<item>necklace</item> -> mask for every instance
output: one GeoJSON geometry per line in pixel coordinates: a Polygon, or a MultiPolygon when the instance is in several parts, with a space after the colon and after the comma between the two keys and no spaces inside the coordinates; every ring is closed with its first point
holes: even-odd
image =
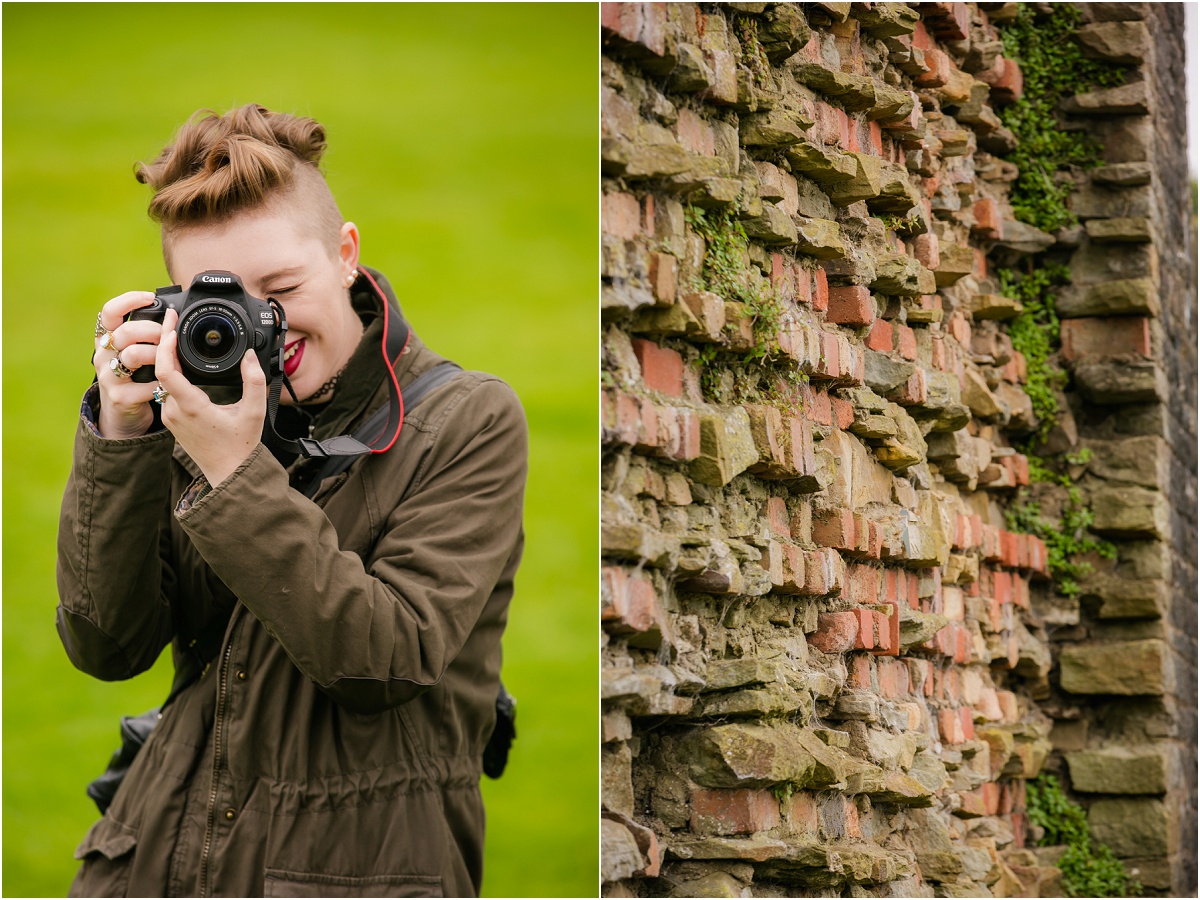
{"type": "Polygon", "coordinates": [[[332,392],[338,383],[341,375],[345,370],[345,365],[344,367],[324,383],[312,394],[303,400],[302,403],[309,403],[314,401],[328,393],[332,392]]]}

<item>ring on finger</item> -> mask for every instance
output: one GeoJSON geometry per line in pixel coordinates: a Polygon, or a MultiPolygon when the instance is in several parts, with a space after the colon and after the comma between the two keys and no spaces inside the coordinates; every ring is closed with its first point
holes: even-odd
{"type": "Polygon", "coordinates": [[[168,391],[159,383],[154,390],[152,395],[154,400],[161,406],[164,404],[166,399],[170,396],[168,391]]]}
{"type": "Polygon", "coordinates": [[[123,364],[118,353],[109,362],[110,370],[119,378],[125,378],[130,376],[133,371],[123,364]]]}
{"type": "Polygon", "coordinates": [[[99,337],[109,332],[108,331],[103,324],[102,317],[102,313],[97,313],[94,335],[95,337],[99,337]]]}
{"type": "Polygon", "coordinates": [[[114,337],[114,333],[106,330],[105,329],[104,334],[105,339],[101,348],[115,352],[119,352],[118,348],[115,346],[114,337]]]}

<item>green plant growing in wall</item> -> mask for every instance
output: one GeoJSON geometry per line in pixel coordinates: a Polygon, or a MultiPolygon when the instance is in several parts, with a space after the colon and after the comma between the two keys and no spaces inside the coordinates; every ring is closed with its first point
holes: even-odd
{"type": "Polygon", "coordinates": [[[1034,535],[1042,539],[1046,546],[1048,569],[1058,592],[1069,597],[1077,596],[1081,591],[1080,581],[1093,571],[1091,565],[1077,557],[1094,552],[1106,559],[1116,558],[1116,548],[1110,542],[1091,536],[1087,530],[1094,520],[1094,514],[1084,502],[1081,491],[1072,484],[1067,476],[1055,476],[1039,464],[1040,471],[1036,472],[1031,458],[1031,481],[1054,481],[1067,488],[1068,498],[1058,522],[1043,518],[1040,503],[1028,499],[1028,492],[1022,489],[1016,502],[1005,511],[1006,525],[1010,531],[1034,535]]]}
{"type": "MultiPolygon", "coordinates": [[[[1020,301],[1025,310],[1009,324],[1009,334],[1014,349],[1024,355],[1026,362],[1025,392],[1029,395],[1038,423],[1036,430],[1020,449],[1029,459],[1030,481],[1037,483],[1054,483],[1066,488],[1068,499],[1058,522],[1043,518],[1039,503],[1028,500],[1028,492],[1022,489],[1017,502],[1006,511],[1007,527],[1012,531],[1036,535],[1046,544],[1048,567],[1058,592],[1071,598],[1081,592],[1080,581],[1090,573],[1092,566],[1077,557],[1094,552],[1108,559],[1115,558],[1116,548],[1109,542],[1092,537],[1087,530],[1094,520],[1093,513],[1067,475],[1055,472],[1048,461],[1036,454],[1033,448],[1046,438],[1060,411],[1055,392],[1066,383],[1066,373],[1049,363],[1049,359],[1059,343],[1059,323],[1054,304],[1054,289],[1068,280],[1069,271],[1061,264],[1045,264],[1022,275],[1006,269],[997,270],[1001,293],[1020,301]]],[[[1066,462],[1072,465],[1087,464],[1092,452],[1085,447],[1076,454],[1066,454],[1066,462]]]]}
{"type": "Polygon", "coordinates": [[[1125,70],[1109,63],[1086,59],[1074,37],[1081,13],[1074,4],[1059,3],[1050,5],[1048,14],[1036,15],[1031,4],[1020,3],[1015,21],[1001,29],[1005,55],[1019,61],[1024,81],[1022,97],[999,110],[1000,121],[1016,135],[1019,144],[1006,158],[1018,166],[1019,174],[1011,189],[1010,199],[1016,218],[1050,233],[1077,221],[1065,204],[1072,185],[1069,178],[1060,181],[1059,171],[1072,165],[1087,168],[1100,164],[1102,150],[1096,140],[1083,132],[1063,130],[1054,112],[1063,97],[1098,87],[1115,86],[1124,82],[1125,70]]]}
{"type": "Polygon", "coordinates": [[[749,254],[749,241],[742,224],[731,207],[718,212],[690,206],[685,209],[685,219],[695,232],[706,241],[706,252],[699,287],[712,292],[726,300],[741,302],[745,307],[753,328],[754,345],[746,354],[747,361],[768,359],[772,355],[774,341],[777,336],[783,306],[774,288],[764,286],[750,271],[746,261],[749,254]]]}
{"type": "Polygon", "coordinates": [[[1055,422],[1059,409],[1055,391],[1066,385],[1066,373],[1050,364],[1049,360],[1059,342],[1059,323],[1054,304],[1054,288],[1069,280],[1069,270],[1060,264],[1046,264],[1022,275],[1008,269],[997,269],[1001,294],[1020,301],[1024,309],[1022,313],[1009,322],[1008,331],[1014,350],[1023,354],[1026,364],[1026,378],[1024,389],[1030,398],[1039,425],[1028,443],[1032,445],[1044,441],[1055,422]]]}
{"type": "Polygon", "coordinates": [[[1095,840],[1091,835],[1085,811],[1066,797],[1054,775],[1042,775],[1026,783],[1026,810],[1030,824],[1043,828],[1043,833],[1038,846],[1066,845],[1066,850],[1056,865],[1063,871],[1063,889],[1068,897],[1112,897],[1139,896],[1142,892],[1142,885],[1129,877],[1121,863],[1108,846],[1095,840]]]}

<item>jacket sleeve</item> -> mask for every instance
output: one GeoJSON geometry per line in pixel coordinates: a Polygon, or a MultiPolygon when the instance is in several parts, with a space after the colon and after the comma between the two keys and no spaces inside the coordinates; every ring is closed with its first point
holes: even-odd
{"type": "Polygon", "coordinates": [[[163,549],[169,544],[173,438],[166,430],[127,440],[106,440],[95,432],[85,417],[81,416],[75,441],[72,468],[63,498],[57,541],[57,580],[60,600],[57,612],[57,630],[71,662],[82,671],[104,680],[127,679],[151,667],[173,634],[169,595],[174,576],[162,560],[163,549]]]}
{"type": "Polygon", "coordinates": [[[298,668],[339,703],[357,712],[376,712],[411,700],[438,682],[467,639],[519,539],[527,463],[527,434],[522,408],[510,388],[498,379],[467,376],[438,421],[422,426],[435,431],[410,490],[393,510],[380,510],[381,535],[366,563],[356,553],[340,550],[338,535],[322,509],[289,486],[286,472],[261,444],[234,474],[177,515],[188,536],[211,567],[281,645],[298,668]]]}

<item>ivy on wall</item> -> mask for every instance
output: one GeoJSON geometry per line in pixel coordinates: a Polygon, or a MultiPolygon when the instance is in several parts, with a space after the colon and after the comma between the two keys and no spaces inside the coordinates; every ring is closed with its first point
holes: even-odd
{"type": "Polygon", "coordinates": [[[1141,895],[1143,885],[1128,877],[1121,863],[1108,846],[1092,838],[1085,811],[1067,798],[1054,775],[1042,775],[1026,784],[1026,810],[1030,824],[1044,829],[1038,846],[1066,845],[1066,849],[1056,865],[1063,871],[1063,889],[1068,897],[1120,897],[1141,895]]]}
{"type": "Polygon", "coordinates": [[[1017,136],[1019,146],[1006,157],[1020,169],[1009,196],[1016,218],[1049,233],[1076,222],[1065,201],[1074,183],[1065,169],[1072,165],[1087,168],[1100,164],[1100,145],[1086,133],[1063,130],[1055,112],[1062,98],[1097,87],[1112,87],[1124,82],[1124,68],[1085,58],[1073,35],[1078,26],[1081,13],[1073,3],[1037,4],[1050,7],[1048,14],[1036,14],[1031,4],[1020,3],[1016,19],[1001,30],[1005,55],[1019,61],[1024,81],[1023,96],[999,111],[1002,122],[1017,136]]]}

